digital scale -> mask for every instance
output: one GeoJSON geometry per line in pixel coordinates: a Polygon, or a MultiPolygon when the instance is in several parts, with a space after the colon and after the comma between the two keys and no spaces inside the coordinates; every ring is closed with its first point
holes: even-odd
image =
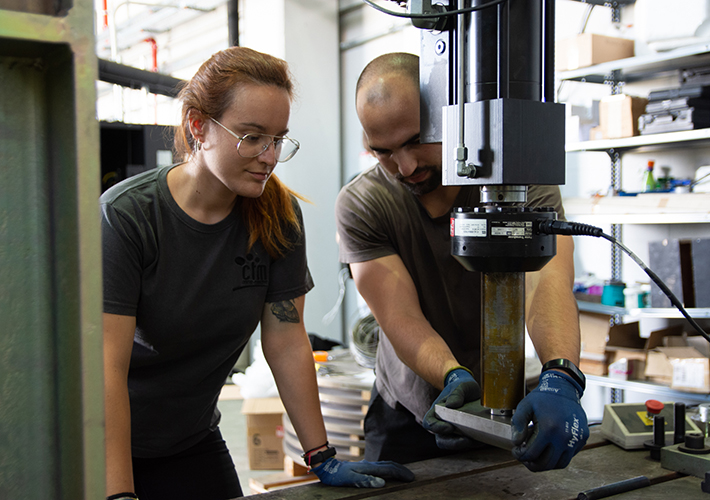
{"type": "MultiPolygon", "coordinates": [[[[653,440],[653,415],[650,414],[645,403],[614,403],[605,405],[600,431],[604,437],[626,450],[644,449],[644,442],[653,440]]],[[[674,442],[674,402],[665,402],[663,408],[655,414],[663,416],[665,421],[665,443],[671,446],[674,442]]],[[[686,433],[702,432],[686,413],[685,420],[685,429],[686,433]]]]}

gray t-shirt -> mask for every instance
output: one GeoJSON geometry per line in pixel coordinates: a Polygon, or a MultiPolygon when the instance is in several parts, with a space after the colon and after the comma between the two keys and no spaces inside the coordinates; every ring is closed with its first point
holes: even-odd
{"type": "MultiPolygon", "coordinates": [[[[399,255],[414,281],[423,313],[432,326],[446,342],[459,362],[472,370],[476,378],[480,381],[480,298],[481,276],[479,272],[468,272],[451,256],[450,213],[434,218],[430,217],[416,196],[412,194],[378,164],[360,175],[342,189],[336,201],[336,217],[340,243],[340,261],[346,263],[363,262],[394,254],[399,255]]],[[[399,403],[408,409],[420,421],[440,392],[417,375],[400,361],[385,333],[378,346],[376,369],[376,386],[383,399],[393,408],[399,403]]],[[[528,206],[554,206],[560,218],[564,217],[559,190],[556,186],[531,186],[528,195],[528,206]]],[[[453,206],[475,207],[481,205],[478,186],[464,186],[459,192],[453,206]]]]}
{"type": "MultiPolygon", "coordinates": [[[[128,380],[131,407],[133,456],[152,457],[174,454],[196,443],[217,426],[220,416],[216,406],[220,390],[260,319],[265,303],[292,299],[303,295],[314,286],[306,262],[305,237],[290,236],[296,247],[282,258],[272,260],[259,241],[248,251],[248,233],[237,206],[227,218],[213,225],[200,223],[188,216],[176,203],[169,191],[166,178],[171,167],[163,167],[132,177],[106,191],[101,197],[104,299],[104,312],[135,317],[137,322],[128,380]]],[[[294,203],[302,226],[300,207],[294,198],[294,203]]]]}

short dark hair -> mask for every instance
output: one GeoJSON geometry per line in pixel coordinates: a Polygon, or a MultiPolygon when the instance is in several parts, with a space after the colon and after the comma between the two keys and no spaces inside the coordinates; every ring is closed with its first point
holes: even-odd
{"type": "Polygon", "coordinates": [[[419,56],[410,53],[399,52],[395,53],[390,53],[379,56],[368,63],[361,73],[356,86],[356,98],[362,87],[379,77],[385,74],[400,74],[410,79],[413,84],[417,87],[419,86],[419,56]]]}

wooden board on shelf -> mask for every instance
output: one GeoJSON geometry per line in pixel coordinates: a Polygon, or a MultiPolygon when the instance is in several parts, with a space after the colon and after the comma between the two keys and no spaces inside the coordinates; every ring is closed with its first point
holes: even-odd
{"type": "Polygon", "coordinates": [[[710,222],[710,194],[706,193],[642,193],[635,196],[613,196],[580,198],[574,197],[564,199],[565,212],[568,218],[578,220],[589,217],[593,218],[593,223],[657,224],[662,223],[703,223],[710,222]]]}

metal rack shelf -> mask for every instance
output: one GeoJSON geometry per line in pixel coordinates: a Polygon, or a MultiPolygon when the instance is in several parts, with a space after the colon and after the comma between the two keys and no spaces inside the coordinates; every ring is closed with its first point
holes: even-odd
{"type": "MultiPolygon", "coordinates": [[[[684,318],[676,308],[634,308],[630,309],[619,307],[605,305],[597,303],[578,300],[577,302],[580,311],[590,312],[599,314],[628,316],[634,318],[684,318]]],[[[697,319],[710,318],[710,308],[687,308],[686,310],[692,317],[697,319]]]]}
{"type": "Polygon", "coordinates": [[[560,80],[568,80],[595,83],[604,83],[612,72],[620,70],[623,81],[629,83],[641,80],[667,72],[702,66],[710,64],[710,43],[701,44],[683,47],[672,50],[627,58],[569,71],[559,72],[555,76],[560,80]]]}
{"type": "Polygon", "coordinates": [[[597,385],[614,389],[627,390],[640,393],[653,395],[655,399],[663,401],[684,401],[687,403],[701,403],[710,402],[710,394],[693,393],[672,389],[669,387],[643,381],[633,381],[616,379],[603,376],[590,375],[586,375],[587,386],[593,385],[597,385]]]}
{"type": "Polygon", "coordinates": [[[636,136],[626,138],[586,141],[566,144],[566,152],[607,152],[611,150],[619,151],[650,147],[662,147],[665,149],[675,147],[684,147],[695,142],[710,140],[710,128],[636,136]]]}

